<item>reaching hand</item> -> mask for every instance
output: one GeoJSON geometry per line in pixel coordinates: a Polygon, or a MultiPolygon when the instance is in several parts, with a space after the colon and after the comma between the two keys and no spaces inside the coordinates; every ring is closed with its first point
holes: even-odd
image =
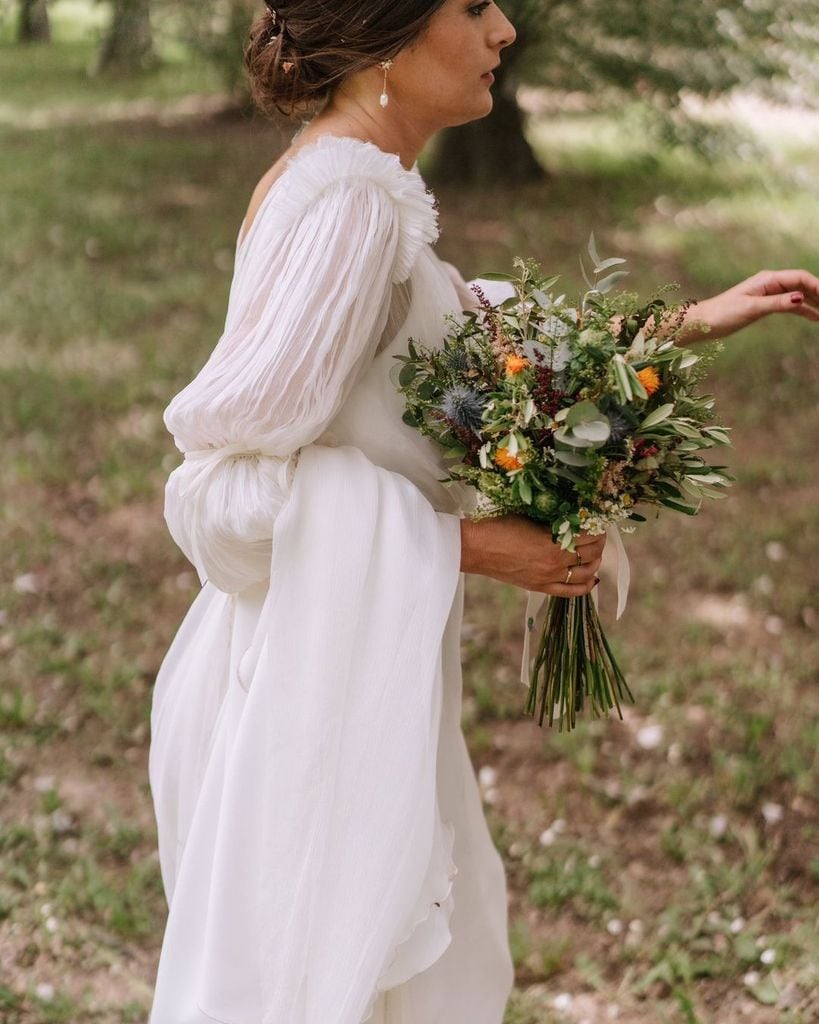
{"type": "Polygon", "coordinates": [[[692,326],[685,330],[682,340],[686,342],[722,338],[726,337],[772,313],[792,313],[814,322],[819,322],[819,278],[803,269],[789,269],[780,271],[763,270],[722,293],[691,306],[686,321],[692,326]],[[699,320],[711,328],[707,332],[696,328],[699,320]]]}

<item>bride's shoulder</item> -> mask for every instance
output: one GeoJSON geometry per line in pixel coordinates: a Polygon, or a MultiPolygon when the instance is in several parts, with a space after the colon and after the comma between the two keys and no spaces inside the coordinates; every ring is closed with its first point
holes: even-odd
{"type": "Polygon", "coordinates": [[[341,184],[349,187],[334,190],[333,199],[338,201],[341,214],[345,198],[353,200],[352,210],[356,209],[355,198],[362,186],[377,186],[367,192],[373,201],[383,203],[386,211],[398,220],[400,227],[399,277],[402,271],[408,273],[413,259],[422,244],[435,242],[438,237],[438,210],[436,197],[427,187],[416,165],[410,170],[403,166],[398,155],[384,151],[374,144],[351,136],[324,133],[290,147],[260,181],[251,201],[246,222],[250,225],[254,214],[258,216],[269,198],[277,213],[279,226],[291,224],[312,210],[330,189],[341,184]]]}

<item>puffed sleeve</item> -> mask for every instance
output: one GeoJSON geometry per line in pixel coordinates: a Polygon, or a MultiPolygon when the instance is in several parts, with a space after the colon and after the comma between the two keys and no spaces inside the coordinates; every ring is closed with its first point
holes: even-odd
{"type": "Polygon", "coordinates": [[[273,525],[290,491],[300,448],[318,439],[372,359],[388,318],[392,287],[408,278],[421,246],[437,238],[437,210],[419,175],[401,167],[398,157],[358,140],[323,137],[297,154],[267,195],[238,249],[224,332],[199,375],[170,402],[163,419],[186,459],[170,476],[165,491],[165,517],[172,536],[205,581],[230,594],[268,577],[273,525]]]}

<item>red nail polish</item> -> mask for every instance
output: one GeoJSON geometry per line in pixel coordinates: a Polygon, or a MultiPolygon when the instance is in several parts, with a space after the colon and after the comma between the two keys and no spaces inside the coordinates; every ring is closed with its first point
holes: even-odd
{"type": "Polygon", "coordinates": [[[804,296],[800,293],[791,293],[790,299],[791,303],[796,304],[801,304],[804,300],[804,296]]]}

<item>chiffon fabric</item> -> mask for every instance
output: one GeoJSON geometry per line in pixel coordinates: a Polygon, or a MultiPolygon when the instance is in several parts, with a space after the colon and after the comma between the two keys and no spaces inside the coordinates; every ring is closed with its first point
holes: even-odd
{"type": "Polygon", "coordinates": [[[197,569],[202,586],[162,662],[152,697],[149,777],[157,823],[161,871],[169,908],[149,1024],[501,1024],[512,983],[504,867],[490,835],[461,727],[460,631],[463,605],[459,519],[475,507],[472,488],[446,483],[438,448],[402,422],[403,401],[389,375],[410,337],[440,345],[447,315],[476,304],[460,273],[433,252],[438,233],[436,202],[416,167],[406,170],[397,156],[353,138],[324,135],[297,150],[272,186],[237,249],[224,332],[197,377],[169,402],[164,420],[185,458],[166,483],[165,517],[172,536],[197,569]]]}

